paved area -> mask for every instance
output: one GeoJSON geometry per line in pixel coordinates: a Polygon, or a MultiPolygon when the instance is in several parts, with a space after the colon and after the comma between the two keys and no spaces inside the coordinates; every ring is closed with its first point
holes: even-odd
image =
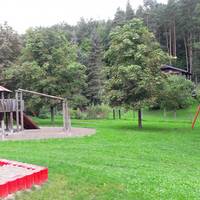
{"type": "MultiPolygon", "coordinates": [[[[78,137],[80,137],[95,134],[96,130],[95,129],[85,128],[72,128],[71,131],[66,132],[60,127],[41,127],[43,128],[32,130],[24,130],[23,132],[15,133],[8,135],[5,136],[3,140],[5,141],[12,140],[33,140],[38,139],[38,140],[42,139],[59,138],[78,137]]],[[[2,138],[0,135],[0,140],[2,140],[2,138]]]]}

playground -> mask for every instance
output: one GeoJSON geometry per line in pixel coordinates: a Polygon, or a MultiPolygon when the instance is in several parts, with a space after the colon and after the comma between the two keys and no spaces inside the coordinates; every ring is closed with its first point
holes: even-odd
{"type": "Polygon", "coordinates": [[[1,136],[0,140],[25,140],[44,139],[55,138],[76,137],[81,136],[90,135],[95,133],[95,129],[79,128],[71,128],[71,122],[67,103],[67,99],[42,93],[27,90],[19,89],[15,91],[15,98],[10,98],[12,91],[4,87],[0,86],[0,94],[1,98],[0,101],[0,110],[1,132],[1,136]],[[63,127],[44,127],[40,128],[32,119],[25,114],[25,104],[23,98],[23,93],[29,93],[29,94],[41,96],[47,98],[53,99],[61,102],[63,109],[63,127]],[[16,122],[16,128],[14,125],[14,119],[16,122]]]}

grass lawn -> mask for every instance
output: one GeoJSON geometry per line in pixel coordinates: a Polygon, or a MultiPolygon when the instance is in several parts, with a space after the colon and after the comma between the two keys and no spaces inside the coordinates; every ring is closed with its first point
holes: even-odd
{"type": "MultiPolygon", "coordinates": [[[[34,190],[33,192],[20,194],[16,199],[25,200],[66,200],[70,199],[81,200],[110,200],[114,199],[137,200],[150,200],[154,199],[165,200],[186,200],[200,199],[200,127],[199,123],[194,130],[191,130],[191,122],[182,118],[186,112],[184,111],[177,120],[169,119],[163,120],[158,112],[153,113],[148,115],[144,122],[144,128],[140,130],[136,128],[136,122],[128,118],[120,120],[73,120],[73,126],[92,127],[97,129],[96,135],[82,138],[45,140],[41,141],[7,142],[0,143],[0,158],[12,159],[49,167],[49,182],[43,186],[41,190],[34,190]]],[[[47,124],[48,122],[44,120],[39,120],[41,124],[47,124]]],[[[57,124],[61,123],[59,118],[57,124]]]]}

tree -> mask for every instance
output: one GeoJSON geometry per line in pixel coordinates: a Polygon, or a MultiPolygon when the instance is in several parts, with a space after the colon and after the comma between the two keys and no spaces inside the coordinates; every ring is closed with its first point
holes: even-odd
{"type": "Polygon", "coordinates": [[[197,84],[193,93],[193,95],[195,98],[198,104],[200,104],[200,86],[198,83],[198,86],[197,84]]]}
{"type": "MultiPolygon", "coordinates": [[[[0,73],[1,75],[2,74],[2,70],[10,66],[16,59],[19,55],[21,50],[21,41],[19,35],[6,23],[5,22],[2,26],[0,23],[0,73]]],[[[0,79],[1,78],[3,77],[0,75],[0,79]]]]}
{"type": "Polygon", "coordinates": [[[157,94],[157,89],[161,83],[162,74],[161,73],[160,67],[162,63],[166,57],[165,53],[161,50],[159,44],[155,40],[154,35],[148,31],[147,27],[144,26],[141,20],[135,19],[121,27],[117,27],[111,34],[111,42],[110,47],[106,53],[105,57],[108,65],[107,72],[108,79],[107,86],[107,91],[108,97],[112,106],[119,106],[123,105],[130,108],[138,109],[138,126],[142,128],[141,109],[143,106],[152,104],[157,94]]]}
{"type": "MultiPolygon", "coordinates": [[[[71,104],[75,107],[81,105],[75,105],[75,100],[78,96],[82,95],[85,85],[86,76],[85,75],[85,66],[81,65],[77,60],[77,47],[69,42],[66,37],[66,34],[62,31],[58,31],[51,28],[38,28],[34,29],[30,29],[26,34],[25,42],[25,46],[22,51],[22,54],[18,60],[17,65],[14,65],[4,72],[5,77],[11,88],[16,88],[21,87],[26,89],[35,90],[43,93],[47,93],[53,95],[57,95],[69,98],[71,104]]],[[[49,101],[49,103],[53,108],[56,102],[49,101]]]]}
{"type": "Polygon", "coordinates": [[[87,83],[86,96],[91,104],[94,105],[100,104],[101,100],[102,80],[101,76],[102,66],[102,59],[100,41],[98,34],[95,31],[92,36],[92,46],[90,54],[88,60],[88,64],[86,72],[87,76],[87,83]]]}
{"type": "Polygon", "coordinates": [[[159,101],[161,108],[169,110],[173,110],[176,117],[176,110],[183,108],[186,108],[193,103],[192,93],[194,89],[194,84],[189,80],[188,80],[181,76],[173,75],[169,75],[164,81],[160,96],[159,97],[159,101]]]}
{"type": "Polygon", "coordinates": [[[128,1],[126,7],[125,17],[126,21],[132,20],[134,16],[134,12],[131,5],[129,0],[128,1]]]}
{"type": "Polygon", "coordinates": [[[191,73],[193,72],[193,60],[194,52],[193,45],[199,25],[199,23],[196,24],[197,20],[195,17],[195,11],[198,5],[199,1],[197,0],[190,0],[192,1],[184,0],[179,0],[178,3],[178,27],[180,31],[180,34],[183,39],[184,43],[185,53],[186,62],[187,66],[187,70],[191,73]]]}
{"type": "Polygon", "coordinates": [[[126,17],[125,12],[118,7],[114,17],[113,23],[113,27],[120,26],[124,25],[126,17]]]}

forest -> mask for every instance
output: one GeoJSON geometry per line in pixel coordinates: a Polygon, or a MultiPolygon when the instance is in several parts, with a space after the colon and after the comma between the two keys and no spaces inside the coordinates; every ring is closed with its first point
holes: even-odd
{"type": "MultiPolygon", "coordinates": [[[[25,34],[19,34],[11,27],[6,23],[0,25],[0,84],[13,90],[17,88],[22,88],[55,95],[60,95],[69,99],[71,108],[83,110],[90,105],[110,104],[112,107],[124,105],[128,105],[127,107],[141,108],[146,103],[152,104],[156,95],[161,97],[156,100],[160,107],[167,105],[170,108],[177,109],[185,105],[187,100],[191,101],[190,97],[180,96],[182,104],[178,103],[174,106],[173,99],[177,95],[177,90],[183,90],[183,87],[177,88],[171,94],[171,102],[166,102],[163,100],[167,93],[167,88],[162,96],[155,88],[160,86],[157,81],[161,75],[159,69],[161,64],[168,64],[186,70],[192,74],[190,78],[194,83],[198,84],[200,80],[200,4],[199,0],[169,0],[167,4],[163,4],[159,3],[155,0],[144,0],[143,4],[134,11],[129,1],[127,2],[125,11],[118,7],[112,20],[81,19],[74,27],[64,22],[56,24],[50,27],[37,27],[29,28],[25,34]],[[125,84],[121,84],[111,77],[117,77],[125,84]],[[140,67],[134,67],[137,66],[145,66],[145,70],[141,70],[140,67]],[[133,72],[137,77],[130,76],[128,75],[133,72]],[[137,35],[141,36],[132,41],[137,35]],[[136,43],[137,49],[132,48],[136,43]],[[158,79],[152,78],[156,74],[158,79]],[[131,96],[129,93],[131,89],[133,90],[131,96]],[[141,92],[135,92],[137,88],[141,92]],[[131,82],[132,86],[128,88],[131,82]]],[[[29,100],[27,107],[32,109],[37,116],[45,105],[40,98],[36,97],[29,100]]],[[[170,78],[169,85],[181,84],[183,80],[177,80],[170,78]]],[[[190,93],[193,87],[192,83],[186,82],[187,88],[190,93]]],[[[50,102],[53,109],[55,102],[50,102]]]]}

